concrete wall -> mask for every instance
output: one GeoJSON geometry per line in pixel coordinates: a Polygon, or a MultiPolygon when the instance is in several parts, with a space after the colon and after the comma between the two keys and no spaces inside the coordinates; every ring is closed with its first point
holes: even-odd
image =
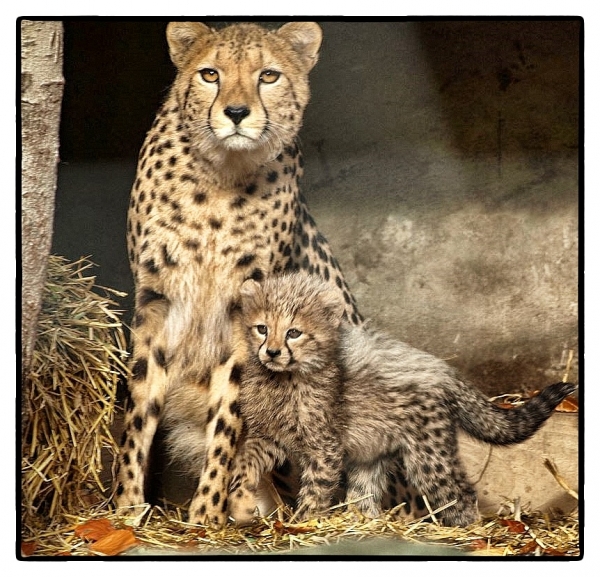
{"type": "MultiPolygon", "coordinates": [[[[306,162],[304,190],[321,231],[327,236],[366,317],[401,339],[447,359],[489,394],[531,390],[562,379],[570,349],[576,355],[568,378],[578,381],[579,72],[580,23],[576,21],[506,22],[327,22],[323,22],[324,38],[320,61],[312,74],[312,98],[301,135],[306,162]]],[[[67,78],[63,136],[66,163],[60,169],[54,250],[71,258],[90,253],[99,266],[99,281],[118,289],[132,292],[125,251],[125,213],[139,145],[173,72],[167,61],[162,23],[100,23],[104,46],[85,42],[90,24],[67,22],[65,59],[75,59],[67,78]],[[86,64],[85,49],[105,66],[117,68],[122,75],[108,77],[86,64]],[[102,87],[110,85],[110,102],[106,94],[102,87]],[[119,44],[111,40],[118,32],[119,44]]]]}

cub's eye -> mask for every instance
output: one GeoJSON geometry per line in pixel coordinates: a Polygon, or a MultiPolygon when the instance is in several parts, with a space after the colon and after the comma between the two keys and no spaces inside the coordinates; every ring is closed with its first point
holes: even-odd
{"type": "Polygon", "coordinates": [[[268,331],[268,329],[266,325],[256,325],[255,330],[256,328],[257,333],[261,335],[266,335],[268,331]]]}
{"type": "Polygon", "coordinates": [[[299,338],[302,334],[303,333],[299,330],[292,328],[287,331],[286,338],[289,339],[295,339],[299,338]]]}
{"type": "Polygon", "coordinates": [[[261,73],[259,77],[259,81],[266,84],[271,84],[276,82],[280,78],[280,73],[276,71],[272,70],[266,70],[261,73]]]}
{"type": "Polygon", "coordinates": [[[217,71],[213,69],[208,68],[204,68],[199,71],[200,76],[205,82],[212,83],[216,83],[219,79],[219,75],[217,71]]]}

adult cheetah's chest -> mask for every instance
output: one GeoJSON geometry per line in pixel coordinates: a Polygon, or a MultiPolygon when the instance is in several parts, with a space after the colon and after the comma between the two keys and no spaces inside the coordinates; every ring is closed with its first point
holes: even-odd
{"type": "Polygon", "coordinates": [[[243,185],[217,186],[208,171],[193,162],[188,163],[187,172],[180,176],[177,185],[173,184],[173,179],[154,174],[151,180],[138,178],[139,190],[136,201],[131,204],[129,215],[129,233],[130,256],[134,267],[149,273],[168,277],[171,273],[181,274],[182,270],[233,278],[241,275],[245,278],[265,274],[284,264],[291,255],[298,205],[295,174],[285,156],[281,155],[279,159],[262,168],[243,185]]]}

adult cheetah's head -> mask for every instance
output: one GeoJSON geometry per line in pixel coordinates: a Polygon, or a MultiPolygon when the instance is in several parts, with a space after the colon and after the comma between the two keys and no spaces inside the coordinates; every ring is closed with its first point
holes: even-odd
{"type": "Polygon", "coordinates": [[[188,22],[173,22],[168,25],[167,36],[171,58],[178,70],[175,85],[184,123],[192,138],[192,142],[201,152],[214,154],[267,152],[270,157],[276,157],[285,146],[292,143],[301,125],[303,111],[309,100],[308,74],[317,61],[322,37],[321,29],[316,23],[296,22],[285,24],[277,30],[268,30],[254,24],[234,24],[218,31],[200,23],[188,22]]]}

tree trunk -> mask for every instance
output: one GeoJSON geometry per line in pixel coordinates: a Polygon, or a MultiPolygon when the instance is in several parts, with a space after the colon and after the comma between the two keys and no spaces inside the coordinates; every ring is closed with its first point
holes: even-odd
{"type": "Polygon", "coordinates": [[[63,57],[63,27],[61,21],[35,21],[21,20],[21,117],[22,151],[22,345],[22,383],[26,382],[36,338],[37,321],[41,307],[42,293],[46,277],[47,262],[51,247],[58,157],[60,113],[64,81],[62,73],[63,57]]]}

